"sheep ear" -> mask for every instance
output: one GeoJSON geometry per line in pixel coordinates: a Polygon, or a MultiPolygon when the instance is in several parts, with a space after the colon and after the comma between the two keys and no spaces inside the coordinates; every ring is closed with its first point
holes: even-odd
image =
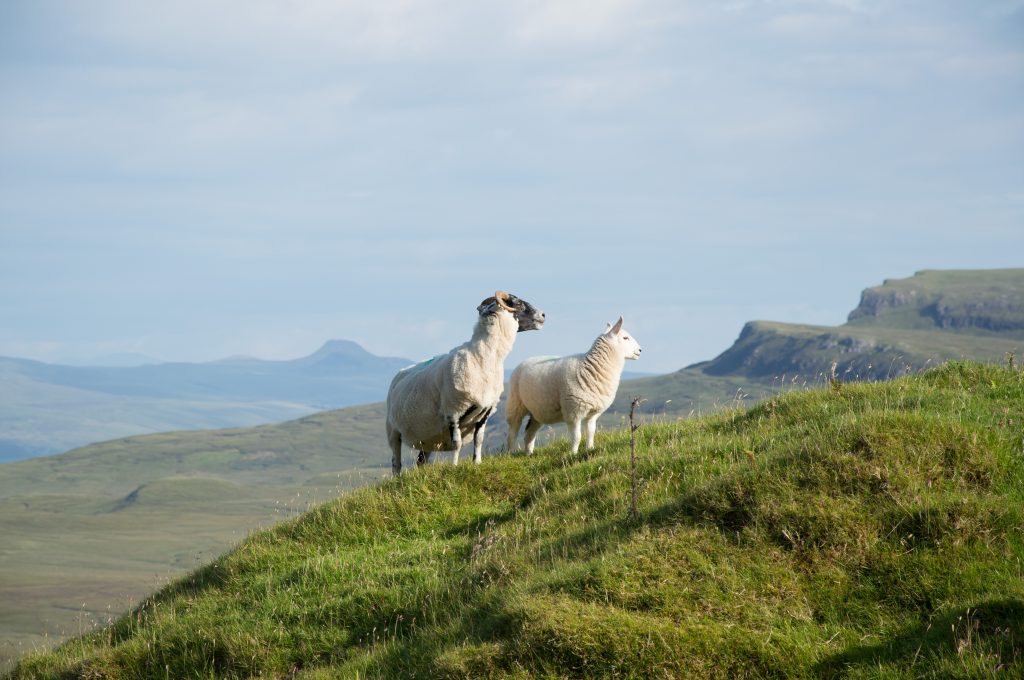
{"type": "Polygon", "coordinates": [[[609,333],[613,335],[619,333],[623,325],[623,318],[620,316],[617,322],[610,329],[609,333]]]}

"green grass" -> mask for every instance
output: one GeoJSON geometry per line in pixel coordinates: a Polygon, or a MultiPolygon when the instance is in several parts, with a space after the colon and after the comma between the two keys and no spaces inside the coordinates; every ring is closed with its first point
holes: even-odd
{"type": "Polygon", "coordinates": [[[323,413],[284,424],[225,430],[155,434],[104,442],[59,455],[0,465],[0,644],[0,674],[25,652],[51,645],[121,614],[165,583],[200,566],[245,538],[250,531],[287,519],[348,490],[383,478],[388,461],[383,436],[383,405],[377,404],[323,413]]]}
{"type": "Polygon", "coordinates": [[[750,410],[735,410],[694,420],[644,425],[638,433],[639,517],[629,518],[628,433],[602,433],[595,451],[571,456],[563,442],[526,455],[489,457],[480,466],[431,465],[317,507],[302,516],[251,536],[236,549],[168,586],[108,627],[21,661],[13,678],[482,677],[936,677],[1014,677],[1024,673],[1024,374],[992,365],[952,363],[924,374],[888,382],[779,394],[750,410]]]}
{"type": "Polygon", "coordinates": [[[300,484],[316,474],[350,468],[373,467],[386,463],[373,445],[382,445],[384,404],[372,404],[316,414],[282,424],[217,430],[181,431],[131,437],[88,445],[63,454],[0,465],[0,499],[42,493],[96,494],[113,497],[125,495],[147,481],[170,477],[199,475],[245,485],[300,484]]]}
{"type": "Polygon", "coordinates": [[[751,405],[778,392],[786,386],[777,381],[754,379],[742,376],[712,376],[695,367],[690,367],[668,374],[635,379],[622,382],[615,400],[609,410],[609,414],[602,417],[604,427],[614,422],[616,427],[624,427],[633,396],[641,396],[644,400],[639,409],[642,418],[659,417],[699,416],[713,413],[726,408],[736,408],[751,405]]]}
{"type": "MultiPolygon", "coordinates": [[[[173,432],[125,438],[95,444],[60,455],[0,465],[0,639],[0,674],[27,651],[51,647],[65,638],[116,617],[169,580],[203,564],[241,540],[253,529],[266,527],[353,488],[380,480],[390,469],[390,456],[384,438],[384,404],[372,404],[322,413],[283,424],[222,430],[173,432]]],[[[666,377],[622,383],[624,392],[639,389],[653,398],[665,392],[677,396],[671,403],[645,403],[645,417],[672,415],[729,403],[740,380],[711,378],[690,370],[666,377]]],[[[506,440],[503,403],[488,428],[487,452],[503,449],[506,440]]],[[[564,427],[545,427],[539,442],[543,443],[566,437],[564,427]]],[[[601,419],[601,428],[621,428],[623,415],[613,411],[601,419]]],[[[442,463],[451,457],[435,456],[442,463]]]]}

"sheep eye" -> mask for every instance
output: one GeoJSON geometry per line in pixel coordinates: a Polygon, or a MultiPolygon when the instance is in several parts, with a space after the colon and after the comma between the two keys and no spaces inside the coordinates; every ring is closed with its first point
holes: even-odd
{"type": "Polygon", "coordinates": [[[630,339],[629,336],[623,336],[624,341],[625,340],[629,340],[630,339]]]}

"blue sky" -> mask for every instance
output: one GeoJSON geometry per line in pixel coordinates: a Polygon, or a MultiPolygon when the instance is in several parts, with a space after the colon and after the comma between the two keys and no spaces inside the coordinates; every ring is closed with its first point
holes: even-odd
{"type": "Polygon", "coordinates": [[[521,336],[513,357],[580,352],[619,313],[645,347],[633,370],[668,371],[718,354],[751,318],[836,325],[856,305],[860,289],[925,268],[1024,267],[1024,1],[578,1],[172,2],[11,2],[0,6],[0,354],[55,361],[134,351],[170,360],[203,360],[241,354],[283,359],[308,354],[329,338],[351,338],[375,353],[421,359],[467,339],[479,300],[502,287],[546,310],[548,328],[521,336]]]}

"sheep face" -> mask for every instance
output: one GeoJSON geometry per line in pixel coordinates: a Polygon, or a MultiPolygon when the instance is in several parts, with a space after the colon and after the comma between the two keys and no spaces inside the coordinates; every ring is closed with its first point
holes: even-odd
{"type": "Polygon", "coordinates": [[[625,358],[631,360],[639,359],[642,349],[638,342],[623,326],[623,319],[621,316],[614,325],[609,325],[608,329],[604,335],[607,339],[620,348],[625,358]]]}
{"type": "Polygon", "coordinates": [[[527,302],[510,294],[507,301],[510,306],[515,310],[513,313],[519,324],[518,331],[538,330],[543,327],[545,320],[545,313],[527,302]]]}
{"type": "Polygon", "coordinates": [[[481,302],[477,309],[481,316],[495,313],[504,308],[512,313],[518,324],[518,332],[541,329],[545,321],[545,313],[524,300],[512,294],[499,291],[504,305],[499,304],[495,297],[490,297],[481,302]]]}

